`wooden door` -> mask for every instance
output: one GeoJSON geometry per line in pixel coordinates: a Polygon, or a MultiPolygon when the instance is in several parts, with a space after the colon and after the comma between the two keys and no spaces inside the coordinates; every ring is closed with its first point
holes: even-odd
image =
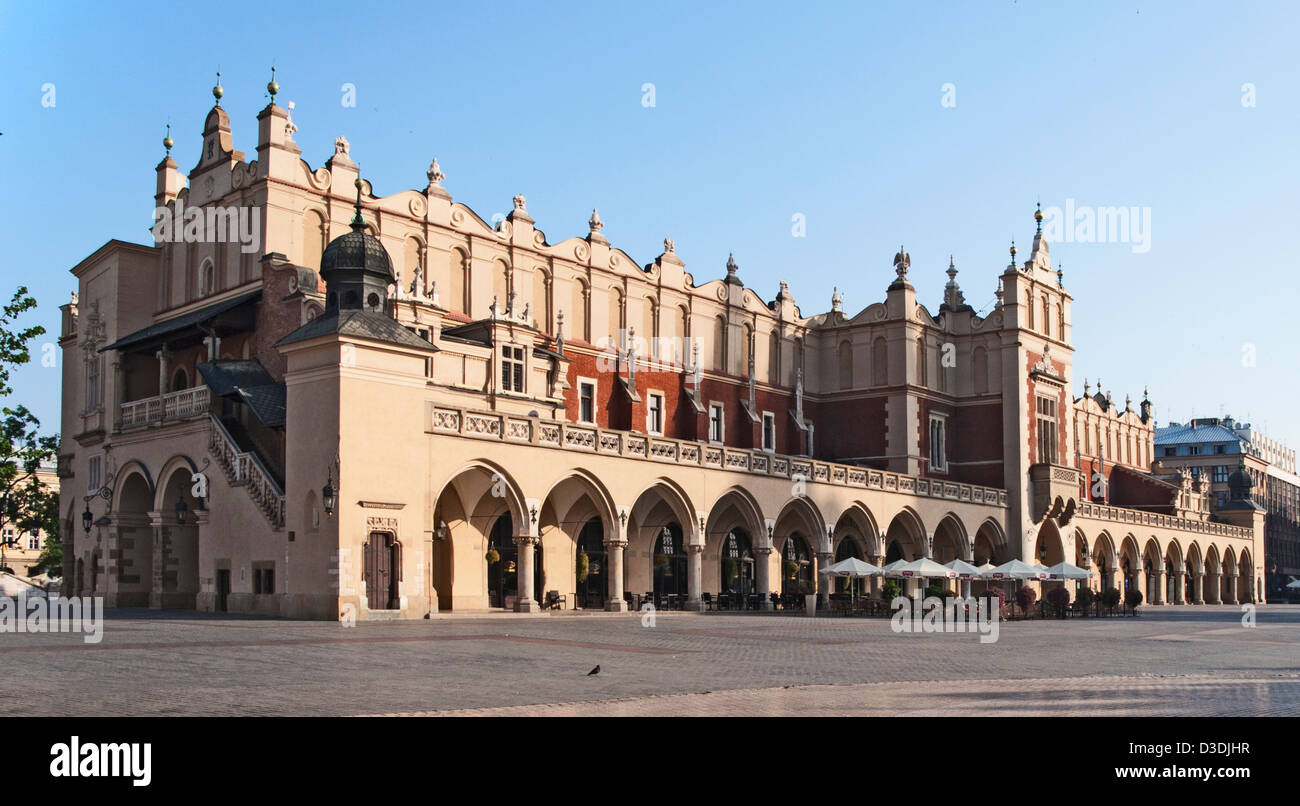
{"type": "Polygon", "coordinates": [[[365,565],[364,574],[369,609],[390,609],[392,596],[392,537],[386,533],[372,532],[366,546],[364,561],[365,565]]]}

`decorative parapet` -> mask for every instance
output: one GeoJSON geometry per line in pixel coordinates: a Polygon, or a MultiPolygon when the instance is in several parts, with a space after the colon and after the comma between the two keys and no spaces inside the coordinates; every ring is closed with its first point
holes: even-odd
{"type": "Polygon", "coordinates": [[[210,405],[210,389],[206,385],[121,404],[120,415],[120,429],[127,429],[190,419],[206,415],[210,405]]]}
{"type": "Polygon", "coordinates": [[[817,483],[895,492],[1001,508],[1007,504],[1006,490],[937,480],[850,465],[690,441],[679,440],[532,417],[447,407],[429,403],[426,433],[455,434],[471,438],[535,445],[541,447],[623,457],[661,463],[692,466],[817,483]]]}
{"type": "Polygon", "coordinates": [[[1248,540],[1253,540],[1253,531],[1247,528],[1211,521],[1204,521],[1141,511],[1122,507],[1083,502],[1077,512],[1078,517],[1124,524],[1140,525],[1248,540]]]}
{"type": "Polygon", "coordinates": [[[1073,516],[1078,506],[1078,499],[1080,487],[1079,472],[1073,468],[1045,463],[1030,465],[1029,471],[1031,491],[1031,518],[1036,524],[1047,518],[1056,518],[1061,526],[1067,524],[1073,516]]]}

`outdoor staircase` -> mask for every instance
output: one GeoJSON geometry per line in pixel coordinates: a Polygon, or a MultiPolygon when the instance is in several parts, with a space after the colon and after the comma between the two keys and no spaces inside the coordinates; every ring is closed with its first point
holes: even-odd
{"type": "Polygon", "coordinates": [[[245,438],[243,446],[216,416],[209,414],[209,451],[216,459],[231,487],[244,487],[253,502],[276,530],[283,529],[285,522],[285,498],[282,484],[277,480],[258,456],[249,441],[245,438]]]}

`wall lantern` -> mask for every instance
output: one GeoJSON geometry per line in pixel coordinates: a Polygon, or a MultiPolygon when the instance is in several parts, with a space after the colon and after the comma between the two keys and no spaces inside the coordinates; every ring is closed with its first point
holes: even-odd
{"type": "Polygon", "coordinates": [[[327,474],[327,482],[322,489],[322,498],[325,511],[327,517],[332,517],[335,511],[337,503],[337,491],[334,486],[332,476],[332,468],[327,474]]]}
{"type": "Polygon", "coordinates": [[[93,515],[87,502],[86,507],[82,514],[82,523],[84,530],[87,535],[90,533],[93,522],[93,515]]]}
{"type": "Polygon", "coordinates": [[[445,520],[440,519],[436,529],[435,536],[438,541],[443,541],[447,540],[449,533],[448,526],[445,520]]]}
{"type": "Polygon", "coordinates": [[[179,496],[175,506],[176,518],[177,524],[183,525],[185,522],[185,516],[188,508],[183,499],[183,496],[179,496]]]}

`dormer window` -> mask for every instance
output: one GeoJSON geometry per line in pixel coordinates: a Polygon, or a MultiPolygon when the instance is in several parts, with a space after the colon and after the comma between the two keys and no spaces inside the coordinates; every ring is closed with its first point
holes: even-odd
{"type": "Polygon", "coordinates": [[[524,393],[524,351],[522,346],[506,345],[502,347],[501,379],[503,391],[519,393],[524,393]]]}

